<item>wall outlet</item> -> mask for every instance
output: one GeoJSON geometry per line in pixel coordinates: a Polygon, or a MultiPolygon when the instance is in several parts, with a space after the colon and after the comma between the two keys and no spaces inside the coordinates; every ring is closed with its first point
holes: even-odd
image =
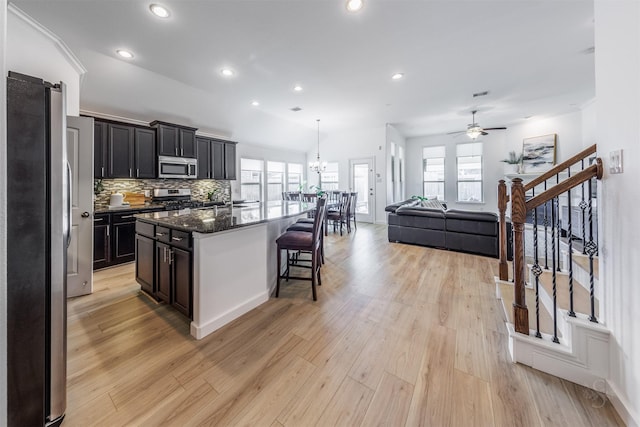
{"type": "Polygon", "coordinates": [[[609,167],[609,174],[618,174],[623,172],[623,149],[610,152],[609,167]]]}

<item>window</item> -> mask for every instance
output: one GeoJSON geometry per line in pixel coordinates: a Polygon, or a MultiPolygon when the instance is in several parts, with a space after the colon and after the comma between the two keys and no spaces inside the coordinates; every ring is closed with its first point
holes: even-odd
{"type": "Polygon", "coordinates": [[[399,200],[405,200],[404,176],[404,149],[401,145],[398,148],[398,179],[399,183],[398,186],[399,192],[398,190],[399,200]]]}
{"type": "Polygon", "coordinates": [[[432,199],[436,198],[442,201],[446,200],[444,191],[445,185],[445,146],[423,147],[423,196],[432,199]]]}
{"type": "Polygon", "coordinates": [[[282,199],[282,193],[284,192],[285,176],[285,163],[268,161],[267,164],[267,201],[276,201],[282,199]]]}
{"type": "Polygon", "coordinates": [[[460,202],[483,202],[483,187],[482,142],[470,143],[460,144],[456,146],[457,156],[457,200],[460,202]]]}
{"type": "Polygon", "coordinates": [[[286,166],[288,167],[287,186],[287,191],[296,192],[301,190],[303,172],[303,168],[302,164],[290,163],[286,166]]]}
{"type": "Polygon", "coordinates": [[[338,162],[328,162],[327,165],[326,170],[320,174],[320,186],[324,191],[337,190],[339,189],[339,183],[338,162]]]}
{"type": "Polygon", "coordinates": [[[251,201],[262,201],[263,170],[263,161],[259,160],[241,158],[241,199],[251,201]]]}
{"type": "Polygon", "coordinates": [[[391,162],[391,168],[390,173],[391,177],[392,197],[392,201],[394,202],[397,200],[396,195],[397,194],[396,189],[396,180],[395,161],[396,157],[395,156],[396,148],[395,143],[391,142],[390,147],[391,154],[390,158],[391,162]]]}

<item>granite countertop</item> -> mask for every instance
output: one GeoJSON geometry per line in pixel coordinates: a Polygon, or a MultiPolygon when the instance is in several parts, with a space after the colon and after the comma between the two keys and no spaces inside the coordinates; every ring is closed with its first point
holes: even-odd
{"type": "Polygon", "coordinates": [[[297,215],[314,210],[316,204],[293,201],[273,201],[265,203],[249,203],[239,206],[212,207],[171,211],[143,213],[135,215],[138,220],[190,232],[210,233],[248,226],[297,215]]]}
{"type": "Polygon", "coordinates": [[[125,212],[138,210],[151,209],[165,209],[164,205],[156,203],[148,203],[140,205],[127,205],[116,208],[109,208],[108,205],[104,205],[96,204],[94,207],[94,213],[102,213],[125,212]]]}

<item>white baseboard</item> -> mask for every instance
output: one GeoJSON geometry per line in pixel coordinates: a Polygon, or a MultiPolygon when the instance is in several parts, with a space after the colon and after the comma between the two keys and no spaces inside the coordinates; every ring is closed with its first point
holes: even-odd
{"type": "Polygon", "coordinates": [[[199,340],[212,333],[233,320],[266,302],[269,298],[269,294],[266,291],[229,310],[222,314],[199,325],[192,321],[190,325],[190,331],[192,336],[199,340]]]}
{"type": "Polygon", "coordinates": [[[625,399],[614,384],[607,380],[607,396],[620,417],[628,427],[640,427],[640,417],[634,408],[632,408],[630,403],[625,399]]]}

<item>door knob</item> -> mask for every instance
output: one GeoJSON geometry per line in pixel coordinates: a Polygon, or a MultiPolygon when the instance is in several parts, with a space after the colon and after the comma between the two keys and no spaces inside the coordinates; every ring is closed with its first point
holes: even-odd
{"type": "Polygon", "coordinates": [[[81,216],[81,217],[86,218],[88,218],[90,216],[89,212],[86,212],[86,211],[82,213],[81,216]]]}

